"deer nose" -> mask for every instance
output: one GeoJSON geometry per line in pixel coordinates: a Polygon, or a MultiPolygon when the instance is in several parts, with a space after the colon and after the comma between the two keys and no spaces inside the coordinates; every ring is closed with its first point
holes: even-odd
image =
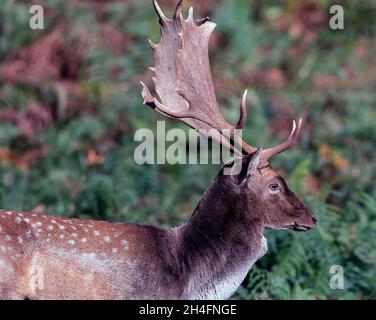
{"type": "Polygon", "coordinates": [[[315,214],[312,214],[312,220],[315,225],[316,225],[318,220],[315,214]]]}

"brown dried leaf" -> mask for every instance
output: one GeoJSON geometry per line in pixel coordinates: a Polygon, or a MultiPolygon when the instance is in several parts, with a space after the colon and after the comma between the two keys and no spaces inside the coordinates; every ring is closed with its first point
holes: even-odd
{"type": "Polygon", "coordinates": [[[105,157],[103,155],[99,154],[98,154],[96,150],[89,150],[86,155],[85,159],[85,163],[90,166],[91,165],[97,165],[101,164],[105,161],[105,157]]]}
{"type": "Polygon", "coordinates": [[[31,140],[34,138],[35,134],[43,130],[48,127],[52,124],[52,118],[50,113],[48,109],[44,106],[37,104],[30,104],[27,108],[25,112],[20,112],[15,109],[11,107],[5,110],[2,116],[2,121],[9,122],[15,125],[21,133],[31,140]]]}
{"type": "Polygon", "coordinates": [[[42,81],[55,80],[62,78],[77,78],[82,53],[78,46],[73,47],[67,40],[62,27],[57,27],[54,31],[34,42],[31,46],[24,49],[15,54],[2,70],[1,79],[14,82],[22,82],[38,84],[42,81]]]}

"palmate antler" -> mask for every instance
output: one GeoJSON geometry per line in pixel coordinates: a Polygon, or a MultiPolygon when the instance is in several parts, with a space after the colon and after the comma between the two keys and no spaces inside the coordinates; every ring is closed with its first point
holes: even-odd
{"type": "MultiPolygon", "coordinates": [[[[241,100],[239,121],[234,126],[226,122],[219,111],[211,75],[208,52],[209,40],[216,25],[207,18],[193,20],[193,7],[189,9],[188,18],[184,19],[181,13],[183,0],[179,1],[172,19],[168,19],[161,10],[156,0],[154,0],[154,7],[158,15],[161,28],[161,39],[159,45],[149,42],[154,54],[155,67],[151,69],[154,75],[153,79],[160,101],[153,97],[145,84],[141,82],[143,88],[142,93],[145,103],[156,111],[166,116],[183,121],[190,126],[206,136],[209,130],[213,129],[219,134],[209,136],[238,155],[253,153],[258,149],[242,141],[236,141],[233,134],[228,135],[223,132],[232,132],[236,129],[242,129],[245,124],[247,116],[246,105],[246,89],[241,100]]],[[[293,128],[288,140],[273,148],[263,150],[261,154],[261,166],[267,165],[269,158],[287,149],[297,141],[301,126],[301,119],[297,125],[293,121],[293,128]]]]}

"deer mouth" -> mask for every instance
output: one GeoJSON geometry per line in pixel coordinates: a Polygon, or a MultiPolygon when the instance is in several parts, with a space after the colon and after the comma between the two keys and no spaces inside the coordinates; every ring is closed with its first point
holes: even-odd
{"type": "Polygon", "coordinates": [[[300,225],[295,223],[293,224],[289,226],[288,225],[288,229],[290,229],[294,231],[307,231],[311,229],[312,229],[312,227],[304,225],[300,225]]]}

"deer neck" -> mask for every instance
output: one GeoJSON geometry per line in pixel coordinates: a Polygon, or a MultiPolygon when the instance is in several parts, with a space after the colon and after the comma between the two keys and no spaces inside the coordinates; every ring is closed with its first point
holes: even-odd
{"type": "Polygon", "coordinates": [[[192,299],[225,299],[230,297],[242,282],[255,261],[266,253],[266,240],[263,236],[263,224],[261,219],[257,217],[257,204],[250,205],[248,201],[243,201],[244,197],[239,196],[219,184],[214,183],[205,193],[190,219],[180,230],[181,245],[179,251],[182,268],[181,273],[187,276],[186,297],[192,299]]]}

